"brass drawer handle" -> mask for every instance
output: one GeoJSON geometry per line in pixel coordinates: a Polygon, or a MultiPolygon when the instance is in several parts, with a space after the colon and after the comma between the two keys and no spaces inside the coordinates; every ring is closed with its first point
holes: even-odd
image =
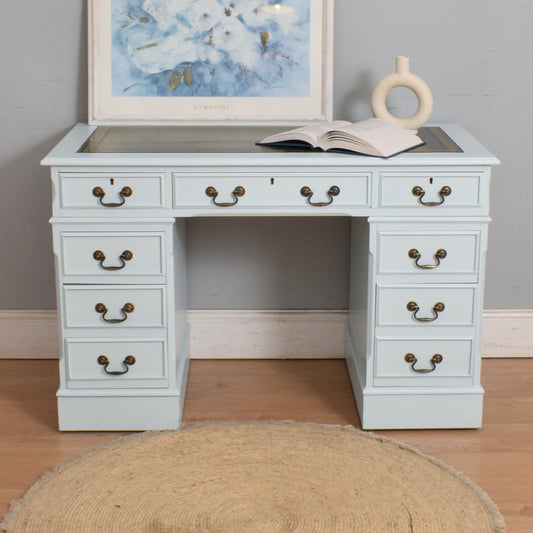
{"type": "Polygon", "coordinates": [[[415,259],[415,264],[417,268],[424,269],[433,269],[437,268],[440,264],[441,260],[445,258],[447,254],[446,250],[442,249],[438,249],[434,254],[434,258],[436,262],[435,264],[427,265],[422,265],[418,263],[421,256],[420,252],[416,249],[411,249],[408,251],[408,255],[411,259],[415,259]]]}
{"type": "Polygon", "coordinates": [[[96,250],[93,254],[93,258],[99,262],[100,267],[106,270],[110,271],[114,271],[123,269],[126,265],[125,261],[129,261],[133,258],[133,253],[128,250],[123,251],[119,258],[122,264],[118,266],[105,266],[103,263],[106,258],[105,254],[100,250],[96,250]]]}
{"type": "Polygon", "coordinates": [[[419,311],[419,307],[415,301],[409,301],[406,307],[409,311],[413,312],[413,318],[420,322],[431,322],[435,321],[438,317],[438,313],[442,312],[445,308],[445,306],[442,302],[438,302],[434,305],[432,309],[434,316],[432,317],[418,317],[417,312],[419,311]]]}
{"type": "Polygon", "coordinates": [[[117,376],[126,374],[129,370],[129,366],[135,364],[136,360],[133,355],[129,355],[124,359],[122,363],[124,370],[122,371],[110,371],[107,369],[110,363],[108,357],[104,355],[100,355],[97,360],[98,363],[104,367],[103,371],[108,375],[117,376]]]}
{"type": "Polygon", "coordinates": [[[101,187],[95,187],[92,192],[93,196],[97,197],[101,205],[105,207],[119,207],[125,204],[126,198],[131,196],[133,192],[131,188],[126,186],[122,188],[122,189],[119,193],[120,199],[121,197],[121,202],[115,203],[104,203],[103,199],[106,193],[101,187]]]}
{"type": "Polygon", "coordinates": [[[431,359],[430,362],[432,366],[431,368],[422,368],[418,369],[414,367],[417,362],[417,359],[413,353],[407,353],[404,358],[405,361],[410,364],[410,369],[417,373],[428,373],[432,372],[436,369],[436,365],[442,362],[443,358],[442,354],[434,354],[431,359]]]}
{"type": "Polygon", "coordinates": [[[443,186],[438,193],[441,199],[440,201],[434,202],[427,202],[423,201],[423,198],[426,193],[423,188],[419,186],[415,186],[411,191],[414,196],[418,197],[420,204],[427,206],[438,206],[444,203],[446,197],[450,195],[452,191],[451,187],[447,186],[443,186]]]}
{"type": "Polygon", "coordinates": [[[234,202],[217,202],[216,199],[219,193],[214,186],[210,186],[205,190],[205,194],[210,198],[212,198],[213,203],[217,206],[222,207],[229,207],[233,206],[237,204],[240,197],[244,196],[245,192],[245,188],[241,186],[237,186],[231,193],[234,199],[234,202]]]}
{"type": "Polygon", "coordinates": [[[333,201],[333,197],[339,196],[340,192],[340,188],[334,185],[330,187],[326,193],[329,199],[329,202],[312,202],[311,199],[314,193],[309,187],[305,186],[301,188],[300,193],[303,197],[307,198],[308,203],[313,206],[317,207],[321,207],[330,205],[333,201]]]}
{"type": "Polygon", "coordinates": [[[107,307],[102,303],[98,303],[95,307],[96,312],[102,314],[102,319],[109,323],[119,323],[123,322],[128,318],[127,313],[132,313],[134,310],[134,305],[131,303],[126,303],[121,310],[123,318],[113,319],[105,318],[108,311],[107,307]]]}

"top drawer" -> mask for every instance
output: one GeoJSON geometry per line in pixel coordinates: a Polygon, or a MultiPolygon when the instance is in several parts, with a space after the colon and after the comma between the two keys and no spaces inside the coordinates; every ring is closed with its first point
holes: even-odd
{"type": "Polygon", "coordinates": [[[60,209],[90,209],[101,212],[107,216],[112,212],[127,210],[138,208],[147,209],[164,209],[164,173],[154,173],[94,172],[88,173],[60,172],[58,179],[58,201],[60,209]]]}
{"type": "Polygon", "coordinates": [[[330,176],[307,173],[255,175],[250,174],[221,175],[174,173],[174,206],[180,208],[201,208],[205,210],[222,212],[243,209],[254,207],[267,208],[294,207],[312,211],[328,210],[337,207],[365,207],[370,205],[369,192],[370,173],[344,173],[340,172],[330,176]]]}
{"type": "Polygon", "coordinates": [[[462,172],[384,172],[380,174],[380,206],[391,207],[418,208],[426,213],[432,209],[438,210],[456,207],[480,207],[488,204],[485,194],[488,187],[484,187],[482,180],[483,172],[466,171],[462,172]]]}

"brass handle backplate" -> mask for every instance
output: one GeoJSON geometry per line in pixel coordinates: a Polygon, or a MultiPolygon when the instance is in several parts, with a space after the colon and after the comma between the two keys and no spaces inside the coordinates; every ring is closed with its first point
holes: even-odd
{"type": "Polygon", "coordinates": [[[229,207],[233,206],[237,204],[240,197],[244,196],[245,192],[245,188],[241,186],[237,186],[231,193],[234,199],[234,202],[217,202],[216,199],[219,193],[214,186],[210,186],[206,188],[205,193],[210,199],[211,197],[213,202],[216,206],[223,207],[229,207]]]}
{"type": "Polygon", "coordinates": [[[102,314],[102,318],[105,322],[112,323],[119,323],[123,322],[128,318],[127,313],[132,313],[134,310],[134,305],[131,303],[127,303],[123,306],[121,310],[123,318],[119,318],[111,319],[105,317],[108,311],[107,307],[102,303],[98,303],[95,307],[96,312],[102,314]]]}
{"type": "Polygon", "coordinates": [[[415,266],[421,269],[433,269],[437,268],[440,264],[441,260],[445,258],[447,254],[446,250],[442,249],[438,249],[434,254],[435,264],[429,264],[422,265],[418,262],[421,257],[421,253],[416,249],[413,248],[408,251],[408,255],[411,259],[415,259],[415,266]]]}
{"type": "Polygon", "coordinates": [[[417,359],[413,353],[407,353],[404,358],[405,361],[410,364],[411,370],[417,373],[428,373],[432,372],[436,369],[436,365],[443,361],[443,356],[440,354],[434,354],[430,360],[431,368],[418,368],[420,369],[415,368],[415,364],[417,363],[417,359]]]}
{"type": "Polygon", "coordinates": [[[326,202],[312,202],[311,199],[314,193],[309,187],[305,186],[301,188],[300,193],[303,197],[307,198],[308,203],[313,206],[317,207],[321,207],[330,205],[333,201],[333,197],[339,196],[340,192],[340,188],[334,185],[330,187],[326,194],[330,200],[326,202]]]}
{"type": "Polygon", "coordinates": [[[406,307],[409,311],[413,312],[413,317],[416,321],[423,322],[431,322],[435,321],[438,317],[438,313],[444,311],[445,305],[441,302],[436,302],[432,309],[433,313],[433,317],[418,317],[417,312],[419,311],[419,307],[417,303],[413,301],[409,301],[406,307]]]}
{"type": "Polygon", "coordinates": [[[426,193],[421,186],[414,186],[411,192],[414,196],[418,197],[420,204],[427,206],[438,206],[443,204],[445,200],[445,197],[449,196],[452,192],[451,187],[447,186],[443,186],[438,193],[440,197],[440,201],[434,202],[429,201],[424,201],[423,198],[426,193]]]}
{"type": "Polygon", "coordinates": [[[114,271],[123,269],[126,265],[125,261],[130,261],[133,257],[133,253],[128,250],[123,251],[119,258],[121,264],[117,266],[105,266],[103,263],[106,258],[105,254],[100,250],[96,250],[93,254],[94,259],[99,262],[100,267],[106,270],[110,271],[114,271]]]}
{"type": "Polygon", "coordinates": [[[125,204],[126,198],[131,196],[133,192],[131,188],[126,186],[127,187],[123,187],[119,194],[121,201],[117,203],[107,203],[103,201],[106,193],[101,187],[95,187],[92,191],[93,196],[97,197],[101,205],[105,207],[119,207],[125,204]]]}
{"type": "Polygon", "coordinates": [[[109,371],[108,368],[110,362],[107,356],[103,355],[100,355],[97,360],[100,365],[104,366],[103,370],[107,375],[117,376],[126,374],[129,370],[129,366],[135,364],[136,360],[133,355],[129,355],[124,359],[122,363],[124,370],[122,371],[109,371]]]}

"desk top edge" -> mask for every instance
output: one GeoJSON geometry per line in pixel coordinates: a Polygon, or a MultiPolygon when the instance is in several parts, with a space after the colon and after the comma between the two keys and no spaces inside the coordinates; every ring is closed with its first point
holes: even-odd
{"type": "Polygon", "coordinates": [[[273,151],[263,152],[210,152],[196,153],[192,152],[170,153],[93,153],[79,152],[80,148],[95,131],[97,127],[82,123],[77,123],[40,163],[45,166],[185,166],[208,166],[220,164],[227,166],[289,166],[311,164],[315,166],[347,166],[360,167],[422,165],[497,165],[500,161],[458,124],[450,123],[429,125],[441,127],[462,149],[462,153],[453,152],[447,153],[404,153],[387,159],[358,155],[306,151],[298,152],[273,151]]]}

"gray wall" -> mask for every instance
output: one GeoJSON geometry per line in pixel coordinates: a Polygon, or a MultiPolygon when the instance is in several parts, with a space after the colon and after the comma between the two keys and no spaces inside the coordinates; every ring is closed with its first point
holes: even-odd
{"type": "MultiPolygon", "coordinates": [[[[533,186],[528,160],[532,147],[530,89],[533,83],[531,56],[533,49],[533,3],[523,0],[449,0],[440,3],[417,0],[370,2],[335,1],[335,118],[357,120],[369,117],[369,95],[377,80],[394,69],[395,55],[410,55],[412,71],[425,79],[433,91],[435,105],[432,120],[460,122],[503,161],[493,174],[492,200],[486,300],[486,308],[533,307],[532,242],[529,229],[533,186]]],[[[51,197],[48,170],[39,167],[39,161],[75,122],[86,120],[87,83],[86,66],[86,2],[80,0],[2,1],[0,92],[0,309],[51,309],[55,307],[54,276],[49,219],[51,197]]],[[[347,218],[205,219],[188,220],[190,307],[195,308],[342,308],[347,305],[348,225],[347,218]]],[[[413,98],[407,90],[396,89],[389,97],[393,112],[404,116],[413,110],[413,98]]]]}

